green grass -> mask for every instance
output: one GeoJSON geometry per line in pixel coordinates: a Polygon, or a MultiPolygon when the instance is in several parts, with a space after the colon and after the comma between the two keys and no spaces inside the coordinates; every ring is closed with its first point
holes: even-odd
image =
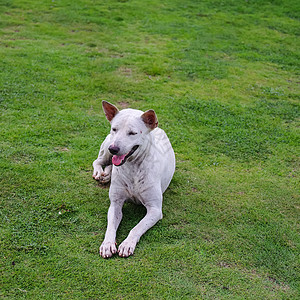
{"type": "MultiPolygon", "coordinates": [[[[117,1],[67,0],[56,1],[4,0],[0,2],[0,165],[1,169],[0,184],[0,297],[6,299],[280,299],[296,299],[300,297],[299,276],[299,77],[299,1],[236,1],[122,0],[117,1]],[[92,162],[97,156],[99,147],[110,128],[101,109],[101,100],[107,100],[121,107],[156,110],[161,127],[167,132],[176,153],[177,167],[172,183],[164,196],[163,219],[141,238],[134,256],[127,259],[117,257],[107,260],[99,258],[98,249],[104,237],[109,200],[107,188],[101,188],[92,178],[92,162]]],[[[129,204],[124,207],[124,218],[116,238],[120,243],[145,212],[143,208],[129,204]]]]}

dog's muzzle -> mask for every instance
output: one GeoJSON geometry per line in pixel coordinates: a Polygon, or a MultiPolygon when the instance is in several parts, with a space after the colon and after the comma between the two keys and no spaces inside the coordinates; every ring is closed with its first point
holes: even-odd
{"type": "Polygon", "coordinates": [[[124,155],[117,155],[117,153],[121,150],[117,147],[109,147],[109,151],[113,154],[114,154],[112,158],[112,162],[115,166],[119,166],[123,165],[130,156],[137,150],[139,146],[137,145],[131,149],[131,151],[124,155]]]}

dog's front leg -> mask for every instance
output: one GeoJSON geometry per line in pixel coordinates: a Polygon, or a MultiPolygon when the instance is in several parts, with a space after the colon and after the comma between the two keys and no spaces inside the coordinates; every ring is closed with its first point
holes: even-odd
{"type": "Polygon", "coordinates": [[[161,219],[162,219],[162,210],[161,205],[157,206],[150,206],[146,207],[147,209],[147,213],[145,217],[131,230],[128,236],[120,245],[118,249],[119,256],[123,257],[127,257],[133,254],[137,243],[142,235],[149,229],[153,226],[161,219]]]}
{"type": "Polygon", "coordinates": [[[93,164],[94,171],[93,172],[93,178],[103,184],[109,183],[110,179],[111,179],[112,165],[105,166],[103,169],[101,161],[95,160],[93,164]]]}
{"type": "Polygon", "coordinates": [[[110,142],[110,135],[108,135],[101,145],[99,152],[98,157],[93,163],[93,177],[94,179],[99,181],[104,184],[109,182],[111,178],[112,167],[112,163],[111,160],[112,156],[108,149],[110,142]]]}
{"type": "Polygon", "coordinates": [[[117,252],[116,243],[116,232],[122,218],[122,207],[123,203],[119,202],[111,202],[111,204],[109,208],[107,217],[108,221],[107,228],[104,241],[101,245],[99,250],[100,254],[103,258],[108,258],[110,257],[117,252]]]}

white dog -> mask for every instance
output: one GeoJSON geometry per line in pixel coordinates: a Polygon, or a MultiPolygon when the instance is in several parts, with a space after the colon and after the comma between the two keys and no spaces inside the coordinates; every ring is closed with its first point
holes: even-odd
{"type": "Polygon", "coordinates": [[[111,131],[102,144],[100,150],[98,157],[93,164],[94,169],[93,178],[103,183],[111,182],[109,193],[110,205],[108,212],[108,223],[104,241],[100,247],[100,255],[104,258],[108,258],[117,252],[122,257],[127,257],[132,255],[139,240],[142,235],[162,218],[162,195],[167,188],[173,176],[175,169],[175,155],[169,140],[163,129],[157,128],[158,123],[156,115],[152,109],[145,112],[133,109],[125,109],[120,111],[113,105],[103,100],[102,104],[106,117],[111,124],[111,131]],[[120,245],[117,251],[116,244],[116,232],[122,217],[122,206],[126,200],[130,200],[138,204],[143,204],[147,210],[146,216],[131,230],[128,236],[120,245]]]}

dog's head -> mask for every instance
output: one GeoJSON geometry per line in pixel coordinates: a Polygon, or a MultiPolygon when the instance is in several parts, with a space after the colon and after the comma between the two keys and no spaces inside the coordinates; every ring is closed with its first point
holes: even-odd
{"type": "Polygon", "coordinates": [[[120,111],[113,105],[103,100],[102,105],[107,119],[111,124],[111,138],[110,145],[108,150],[113,154],[112,163],[117,166],[124,164],[129,157],[134,157],[137,151],[144,143],[146,136],[149,132],[157,127],[158,123],[157,116],[153,110],[149,110],[145,112],[133,109],[125,109],[120,111]]]}

